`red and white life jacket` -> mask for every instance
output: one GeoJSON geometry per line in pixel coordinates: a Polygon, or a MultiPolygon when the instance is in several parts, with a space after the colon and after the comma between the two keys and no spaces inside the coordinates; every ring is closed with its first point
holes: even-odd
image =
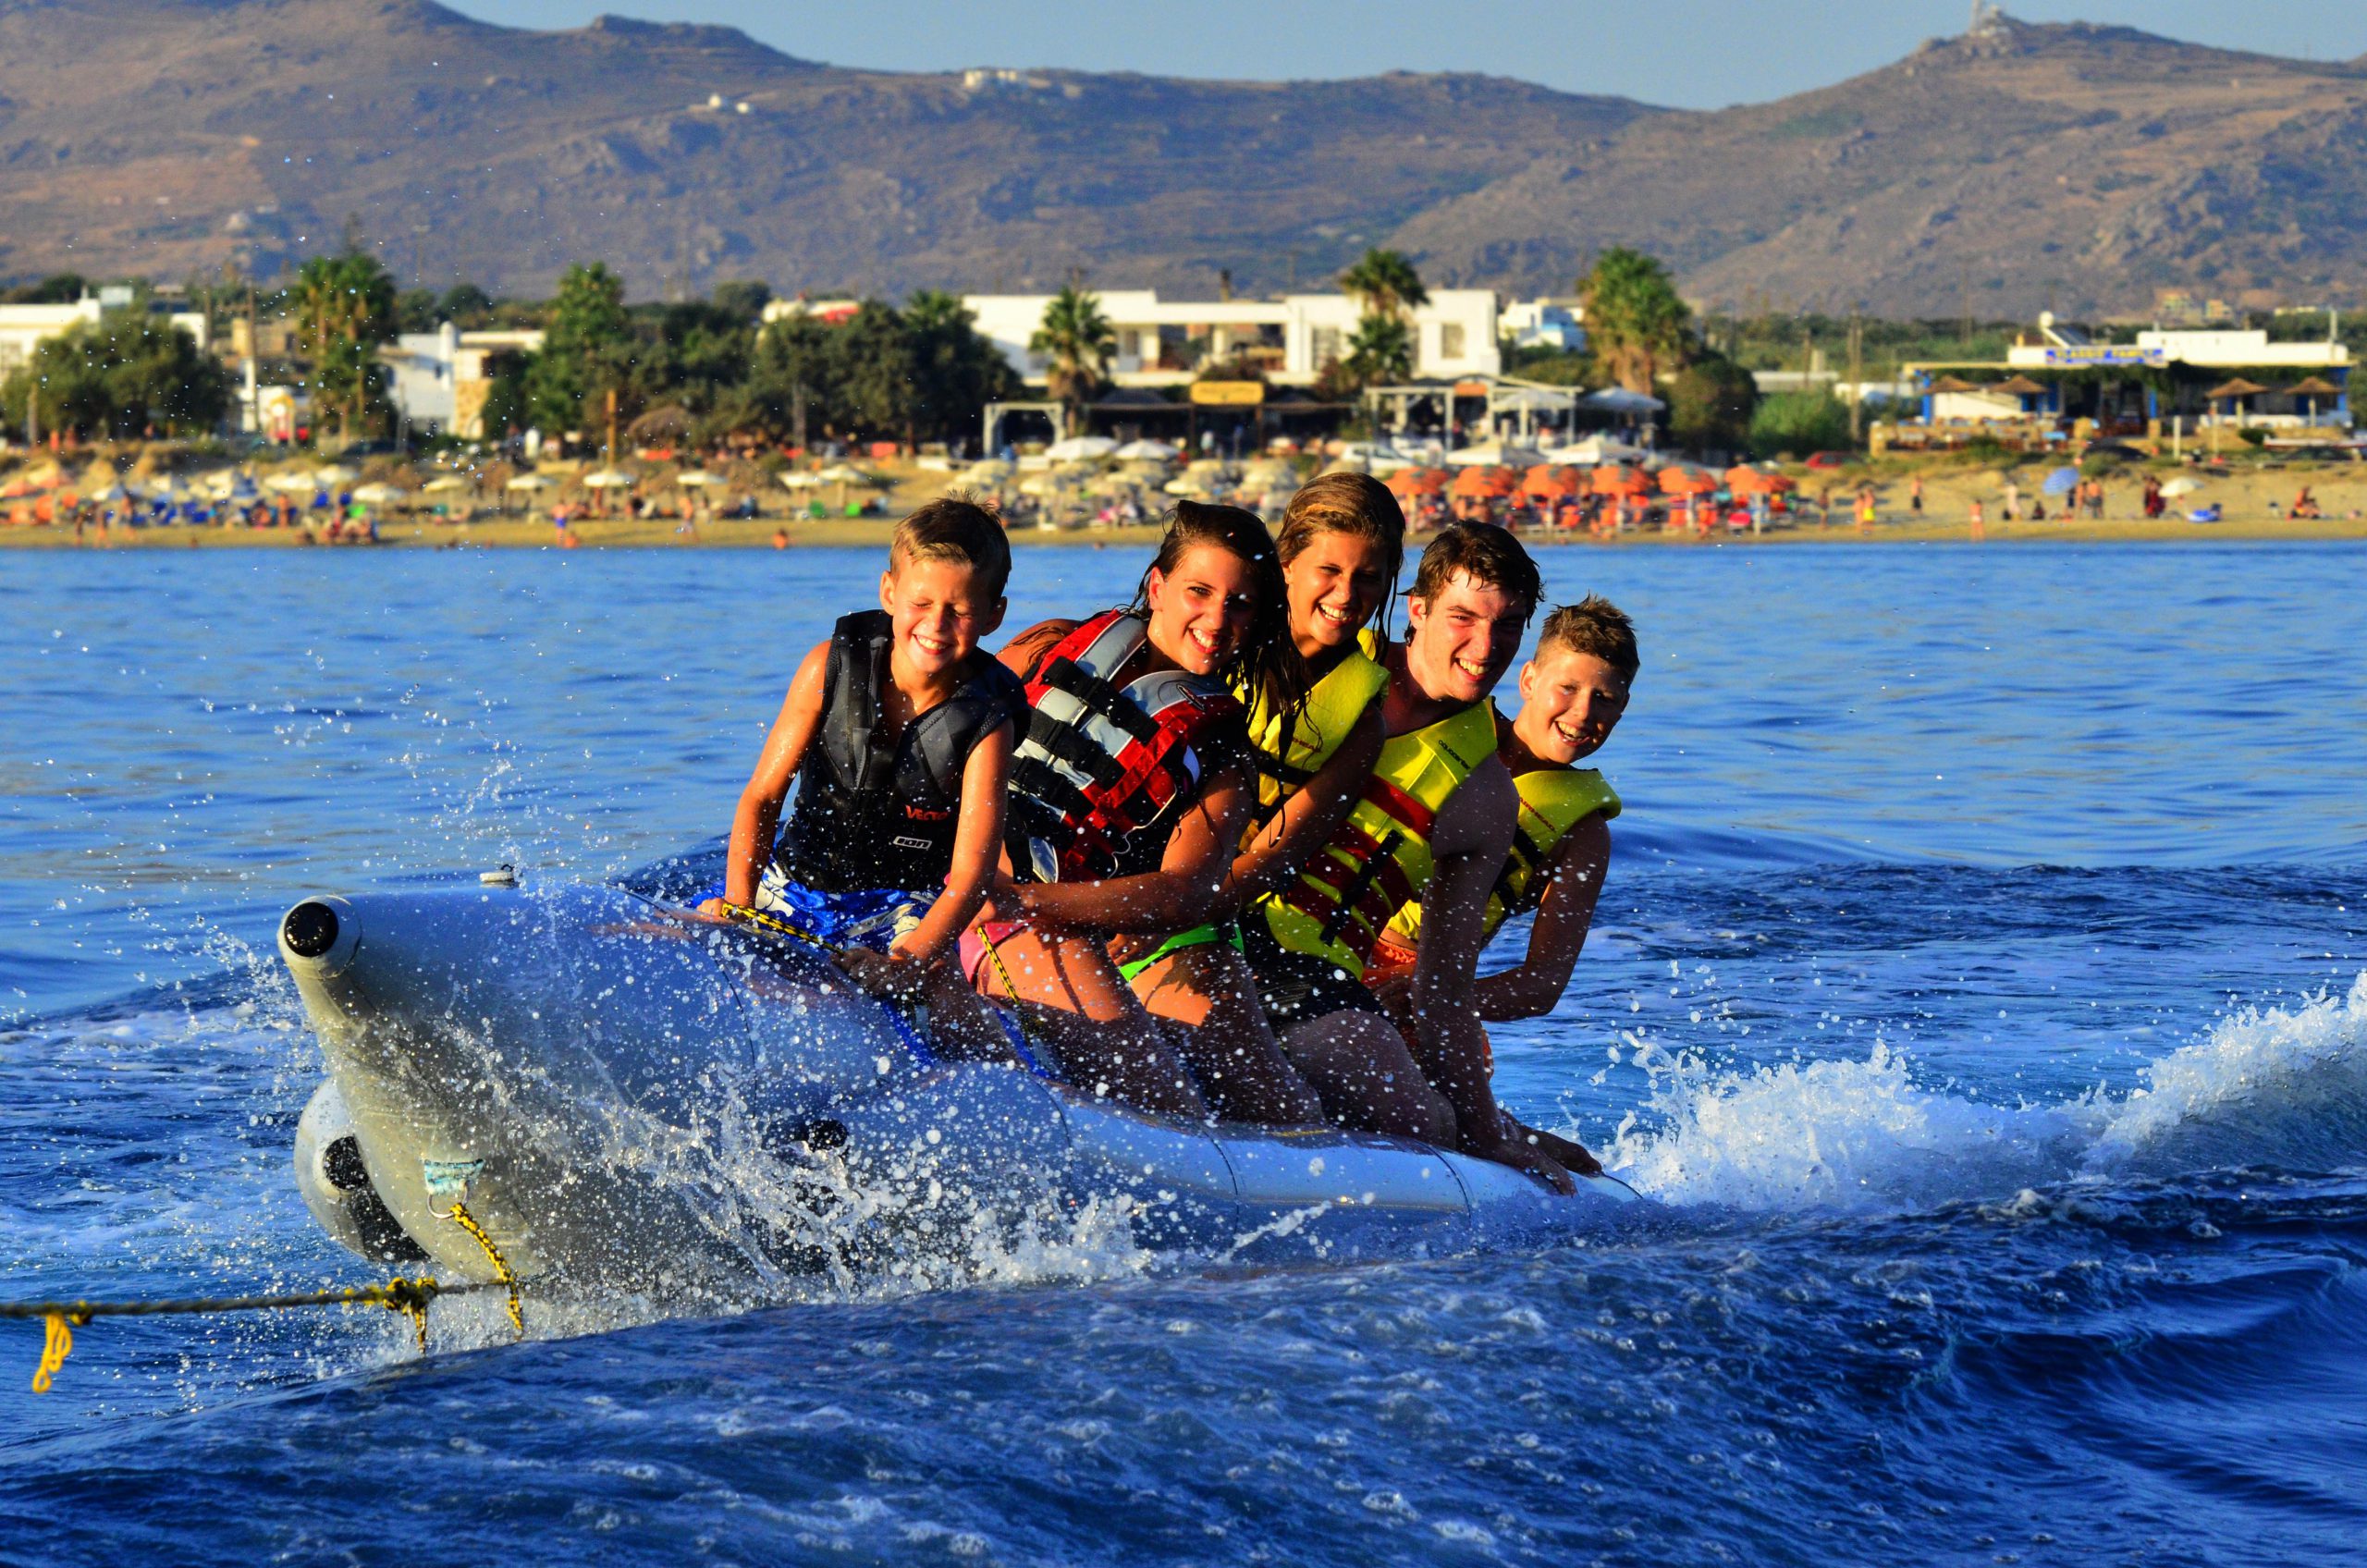
{"type": "Polygon", "coordinates": [[[1194,746],[1216,726],[1239,715],[1241,705],[1218,680],[1172,668],[1152,672],[1118,688],[1110,680],[1145,643],[1148,625],[1140,616],[1111,609],[1081,624],[1049,651],[1024,688],[1033,713],[1012,766],[1006,839],[1017,876],[1043,882],[1104,879],[1157,870],[1176,820],[1199,798],[1203,766],[1194,746]]]}

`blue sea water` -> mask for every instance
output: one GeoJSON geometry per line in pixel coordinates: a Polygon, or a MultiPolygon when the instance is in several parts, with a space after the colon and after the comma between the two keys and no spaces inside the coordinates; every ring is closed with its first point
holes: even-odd
{"type": "MultiPolygon", "coordinates": [[[[437,1353],[422,1360],[384,1312],[94,1323],[46,1397],[27,1393],[40,1326],[0,1324],[0,1563],[575,1558],[605,1562],[2286,1563],[2347,1560],[2367,1525],[2367,603],[2356,549],[2301,545],[1551,551],[1552,593],[1607,592],[1638,616],[1647,656],[1629,718],[1600,759],[1627,801],[1599,929],[1557,1013],[1497,1034],[1500,1089],[1520,1109],[1576,1131],[1667,1210],[1641,1233],[1354,1268],[1178,1269],[1105,1233],[987,1260],[962,1281],[508,1343],[481,1301],[440,1305],[437,1353]]],[[[0,570],[0,1298],[303,1289],[375,1278],[314,1231],[288,1178],[288,1136],[320,1064],[269,945],[276,915],[304,892],[395,885],[509,860],[539,877],[614,877],[718,834],[796,655],[872,585],[872,553],[11,553],[0,570]]],[[[1078,547],[1023,555],[1011,625],[1122,597],[1140,558],[1078,547]]]]}

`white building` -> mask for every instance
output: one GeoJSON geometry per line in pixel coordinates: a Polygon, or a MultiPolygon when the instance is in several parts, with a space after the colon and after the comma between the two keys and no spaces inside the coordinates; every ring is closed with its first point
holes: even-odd
{"type": "Polygon", "coordinates": [[[461,332],[448,321],[434,334],[404,334],[380,351],[380,360],[391,371],[390,398],[412,428],[440,432],[466,439],[483,439],[482,410],[500,356],[538,352],[545,339],[541,330],[461,332]]]}
{"type": "MultiPolygon", "coordinates": [[[[98,323],[108,307],[100,298],[86,294],[80,300],[68,304],[0,304],[0,378],[28,362],[42,341],[60,336],[80,323],[98,323]]],[[[166,318],[172,325],[189,333],[202,350],[209,346],[208,325],[202,312],[172,312],[166,318]]]]}
{"type": "Polygon", "coordinates": [[[1515,348],[1546,347],[1570,352],[1583,352],[1587,345],[1583,308],[1576,300],[1542,298],[1507,304],[1501,314],[1499,330],[1515,348]]]}
{"type": "MultiPolygon", "coordinates": [[[[1277,385],[1313,384],[1327,362],[1345,358],[1363,307],[1345,294],[1289,294],[1276,300],[1167,301],[1148,289],[1099,292],[1099,308],[1113,328],[1118,349],[1107,366],[1112,382],[1125,387],[1188,385],[1204,364],[1246,361],[1277,385]]],[[[1497,297],[1485,289],[1439,289],[1413,315],[1417,378],[1443,380],[1500,374],[1497,297]]],[[[1047,361],[1028,349],[1053,295],[967,295],[963,300],[982,335],[992,340],[1024,379],[1041,385],[1047,361]]]]}

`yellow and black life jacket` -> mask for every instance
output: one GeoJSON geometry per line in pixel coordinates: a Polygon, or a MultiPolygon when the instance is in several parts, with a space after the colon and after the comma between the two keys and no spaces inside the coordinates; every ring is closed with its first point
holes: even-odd
{"type": "Polygon", "coordinates": [[[1289,886],[1261,900],[1261,910],[1276,940],[1287,949],[1327,959],[1353,975],[1361,975],[1379,935],[1401,908],[1418,900],[1434,870],[1429,842],[1436,815],[1465,779],[1496,751],[1495,714],[1491,704],[1485,701],[1433,724],[1386,741],[1375,768],[1341,827],[1289,886]]]}
{"type": "MultiPolygon", "coordinates": [[[[1508,919],[1537,908],[1546,890],[1545,866],[1565,835],[1582,820],[1599,814],[1607,820],[1620,815],[1621,799],[1598,770],[1548,766],[1515,775],[1514,782],[1519,798],[1516,829],[1508,857],[1486,906],[1483,940],[1491,938],[1508,919]]],[[[1386,940],[1392,946],[1410,951],[1417,948],[1421,921],[1421,905],[1417,900],[1402,908],[1389,925],[1386,940]]]]}
{"type": "Polygon", "coordinates": [[[1359,633],[1359,643],[1311,687],[1302,708],[1282,711],[1263,687],[1253,696],[1237,684],[1233,692],[1245,703],[1251,760],[1257,772],[1257,802],[1251,831],[1267,823],[1287,800],[1308,782],[1336,753],[1369,704],[1386,690],[1389,673],[1378,661],[1378,637],[1369,628],[1359,633]]]}

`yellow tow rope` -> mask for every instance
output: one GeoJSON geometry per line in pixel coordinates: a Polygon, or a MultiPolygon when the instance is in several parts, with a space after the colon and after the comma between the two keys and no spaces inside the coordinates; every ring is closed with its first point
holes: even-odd
{"type": "MultiPolygon", "coordinates": [[[[438,1296],[464,1294],[495,1288],[492,1284],[443,1285],[432,1278],[408,1279],[398,1277],[384,1284],[295,1294],[170,1299],[141,1302],[0,1303],[0,1318],[43,1318],[47,1333],[44,1347],[31,1387],[34,1393],[46,1393],[74,1348],[74,1329],[85,1327],[99,1316],[140,1317],[211,1314],[357,1305],[378,1305],[405,1316],[411,1323],[420,1351],[426,1352],[427,1305],[438,1296]]],[[[514,1279],[503,1265],[502,1273],[512,1288],[513,1321],[517,1320],[514,1279]]]]}

